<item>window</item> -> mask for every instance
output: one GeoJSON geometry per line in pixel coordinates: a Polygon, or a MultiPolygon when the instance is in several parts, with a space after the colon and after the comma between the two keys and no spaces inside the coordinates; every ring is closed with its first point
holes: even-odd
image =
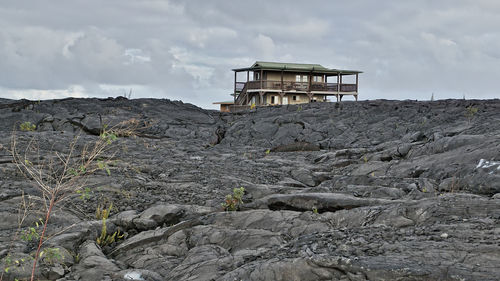
{"type": "Polygon", "coordinates": [[[275,104],[275,96],[271,96],[271,104],[275,104]]]}
{"type": "Polygon", "coordinates": [[[260,80],[260,73],[258,72],[254,72],[255,80],[260,80]]]}
{"type": "Polygon", "coordinates": [[[323,81],[323,77],[321,76],[314,76],[313,81],[316,82],[322,82],[323,81]]]}
{"type": "Polygon", "coordinates": [[[296,75],[296,82],[308,82],[308,76],[306,75],[296,75]]]}
{"type": "Polygon", "coordinates": [[[295,94],[292,98],[293,101],[297,101],[298,99],[298,98],[295,94]]]}

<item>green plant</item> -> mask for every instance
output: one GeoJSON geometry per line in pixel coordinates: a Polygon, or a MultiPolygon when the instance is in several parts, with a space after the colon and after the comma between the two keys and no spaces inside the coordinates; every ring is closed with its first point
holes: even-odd
{"type": "Polygon", "coordinates": [[[76,193],[80,195],[79,198],[84,201],[85,201],[90,198],[91,189],[88,187],[86,187],[80,190],[77,190],[76,193]]]}
{"type": "Polygon", "coordinates": [[[107,233],[107,228],[106,221],[108,218],[110,214],[111,210],[113,206],[111,202],[109,206],[106,210],[104,207],[98,206],[96,210],[96,218],[101,220],[102,222],[101,233],[99,237],[97,237],[96,241],[99,246],[103,247],[107,245],[111,244],[124,237],[124,234],[121,234],[119,230],[115,231],[112,235],[107,233]]]}
{"type": "Polygon", "coordinates": [[[470,123],[472,119],[478,111],[478,108],[476,107],[474,107],[471,105],[467,107],[466,110],[465,116],[468,118],[468,122],[470,123]]]}
{"type": "Polygon", "coordinates": [[[29,241],[35,240],[40,238],[40,236],[38,232],[38,225],[37,228],[33,227],[29,227],[21,234],[20,239],[28,242],[29,241]]]}
{"type": "MultiPolygon", "coordinates": [[[[40,257],[41,250],[47,228],[48,223],[55,205],[72,193],[84,189],[86,177],[99,169],[106,169],[107,165],[104,160],[98,161],[98,157],[109,151],[110,145],[116,140],[117,136],[131,136],[138,127],[138,121],[132,118],[131,120],[123,122],[109,129],[105,126],[101,132],[101,136],[93,142],[85,143],[80,147],[79,135],[75,136],[73,140],[69,143],[69,147],[60,151],[55,151],[49,152],[49,156],[40,158],[41,150],[39,141],[34,137],[22,147],[24,143],[19,143],[14,131],[11,140],[11,153],[15,163],[20,171],[28,178],[36,182],[38,190],[41,194],[41,198],[46,208],[42,232],[39,234],[38,245],[34,258],[31,276],[31,280],[35,280],[35,271],[37,262],[40,257]]],[[[106,158],[111,159],[114,154],[106,158]]],[[[109,173],[109,168],[105,171],[109,173]]],[[[47,255],[47,251],[43,254],[47,255]]]]}
{"type": "MultiPolygon", "coordinates": [[[[3,279],[4,272],[6,274],[8,274],[11,269],[12,268],[16,268],[21,267],[23,271],[25,267],[25,263],[26,259],[24,258],[17,259],[13,260],[10,253],[8,255],[1,260],[4,265],[1,276],[0,275],[0,280],[4,280],[3,279]]],[[[16,278],[14,278],[14,280],[19,280],[16,278]]]]}
{"type": "Polygon", "coordinates": [[[124,235],[120,231],[120,230],[115,231],[113,234],[107,234],[106,223],[105,225],[105,220],[103,220],[102,231],[101,229],[101,234],[96,240],[97,244],[102,247],[109,245],[117,241],[118,240],[123,239],[124,235]]]}
{"type": "Polygon", "coordinates": [[[313,206],[315,207],[312,207],[312,211],[314,214],[318,214],[319,213],[317,207],[313,206]]]}
{"type": "Polygon", "coordinates": [[[100,135],[101,139],[105,140],[108,144],[110,144],[115,141],[117,140],[117,135],[115,133],[104,130],[108,127],[106,126],[105,126],[103,131],[100,135]]]}
{"type": "Polygon", "coordinates": [[[225,211],[237,211],[243,203],[242,198],[244,194],[245,190],[243,187],[239,187],[241,188],[234,188],[233,190],[233,194],[229,194],[225,196],[225,201],[221,204],[225,211]]]}
{"type": "MultiPolygon", "coordinates": [[[[21,192],[21,200],[19,204],[18,215],[18,225],[17,229],[14,234],[7,249],[6,255],[1,259],[0,258],[0,262],[4,268],[0,272],[0,281],[3,280],[4,274],[8,274],[10,270],[10,266],[13,265],[24,268],[25,264],[25,258],[17,259],[13,261],[11,257],[12,250],[14,246],[14,242],[19,238],[22,233],[23,224],[29,213],[32,206],[31,197],[29,196],[25,196],[24,192],[21,192]]],[[[35,223],[37,226],[38,228],[38,223],[35,223]]]]}
{"type": "Polygon", "coordinates": [[[105,170],[109,177],[111,174],[110,170],[107,163],[102,160],[97,160],[97,163],[98,169],[103,170],[105,170]]]}
{"type": "Polygon", "coordinates": [[[269,155],[271,151],[270,149],[267,149],[265,152],[266,155],[269,155]]]}
{"type": "Polygon", "coordinates": [[[10,271],[10,267],[12,264],[12,259],[10,255],[10,252],[6,257],[2,259],[3,263],[5,264],[4,271],[2,272],[2,276],[3,278],[3,273],[8,273],[10,271]]]}
{"type": "Polygon", "coordinates": [[[40,252],[40,257],[45,264],[52,265],[55,263],[64,259],[64,255],[61,252],[59,248],[46,248],[40,252]]]}
{"type": "Polygon", "coordinates": [[[99,204],[96,209],[96,219],[101,220],[106,220],[109,216],[112,209],[113,205],[114,204],[110,203],[107,209],[103,205],[99,204]]]}
{"type": "Polygon", "coordinates": [[[20,124],[20,130],[23,131],[34,131],[36,129],[36,125],[31,123],[32,122],[26,121],[20,124]]]}

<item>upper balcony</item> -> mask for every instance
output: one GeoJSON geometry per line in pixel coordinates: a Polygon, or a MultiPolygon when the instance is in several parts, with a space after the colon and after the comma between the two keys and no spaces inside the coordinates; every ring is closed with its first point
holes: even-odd
{"type": "Polygon", "coordinates": [[[255,81],[241,82],[236,82],[235,87],[236,92],[240,92],[244,89],[249,92],[268,91],[273,91],[277,92],[281,91],[286,92],[323,92],[327,93],[348,92],[357,92],[358,90],[357,84],[347,84],[341,83],[339,89],[339,83],[308,82],[279,81],[269,80],[259,80],[255,81]]]}

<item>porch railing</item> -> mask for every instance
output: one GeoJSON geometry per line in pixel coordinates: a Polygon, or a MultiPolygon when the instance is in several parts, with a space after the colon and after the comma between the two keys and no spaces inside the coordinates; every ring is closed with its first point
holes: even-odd
{"type": "MultiPolygon", "coordinates": [[[[256,81],[242,82],[236,82],[236,91],[241,92],[247,83],[246,89],[248,90],[265,89],[269,90],[300,91],[313,91],[338,92],[338,83],[307,82],[303,82],[283,81],[283,83],[280,81],[265,80],[261,81],[256,79],[256,81]]],[[[357,92],[357,84],[340,84],[340,92],[357,92]]]]}
{"type": "Polygon", "coordinates": [[[237,92],[238,92],[242,91],[245,86],[246,83],[244,82],[236,82],[235,88],[237,92]]]}

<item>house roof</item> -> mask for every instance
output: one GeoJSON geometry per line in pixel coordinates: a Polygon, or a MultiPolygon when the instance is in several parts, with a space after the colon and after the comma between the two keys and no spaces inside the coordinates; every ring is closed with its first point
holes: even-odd
{"type": "Polygon", "coordinates": [[[256,61],[251,67],[245,68],[233,69],[233,71],[240,72],[238,71],[269,70],[273,70],[290,71],[292,72],[297,71],[301,72],[324,73],[334,73],[353,74],[362,73],[361,71],[353,70],[332,69],[324,67],[319,64],[312,64],[290,63],[272,62],[256,61]]]}
{"type": "Polygon", "coordinates": [[[225,105],[227,104],[229,105],[234,104],[234,101],[223,101],[221,102],[213,102],[213,104],[221,104],[225,105]]]}

